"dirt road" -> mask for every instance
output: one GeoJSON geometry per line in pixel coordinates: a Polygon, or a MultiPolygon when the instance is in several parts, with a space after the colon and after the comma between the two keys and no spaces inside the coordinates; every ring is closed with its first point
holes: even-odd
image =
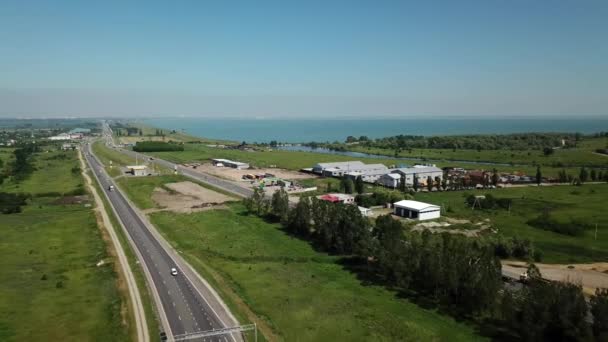
{"type": "MultiPolygon", "coordinates": [[[[536,264],[540,271],[543,278],[554,281],[564,281],[581,284],[586,295],[594,294],[596,288],[608,288],[608,263],[592,263],[590,264],[536,264]]],[[[517,261],[503,261],[503,268],[513,272],[520,273],[524,271],[528,263],[517,261]]]]}

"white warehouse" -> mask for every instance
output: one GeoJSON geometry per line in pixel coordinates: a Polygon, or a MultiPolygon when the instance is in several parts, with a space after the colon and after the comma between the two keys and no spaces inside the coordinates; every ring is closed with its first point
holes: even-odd
{"type": "Polygon", "coordinates": [[[443,170],[434,166],[417,166],[409,168],[401,168],[392,170],[391,173],[396,173],[402,175],[400,176],[405,178],[406,185],[413,185],[414,175],[418,178],[418,184],[426,184],[427,178],[430,176],[434,181],[438,176],[439,180],[443,178],[443,170]]]}
{"type": "Polygon", "coordinates": [[[424,220],[435,219],[440,217],[440,212],[441,208],[439,206],[422,202],[410,200],[403,200],[393,204],[394,210],[394,214],[398,216],[407,218],[415,220],[424,220]]]}

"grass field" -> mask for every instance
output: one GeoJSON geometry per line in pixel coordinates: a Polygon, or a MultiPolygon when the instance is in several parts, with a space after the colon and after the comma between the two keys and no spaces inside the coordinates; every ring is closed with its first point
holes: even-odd
{"type": "Polygon", "coordinates": [[[7,181],[2,185],[2,191],[11,192],[23,192],[38,195],[52,192],[62,194],[69,193],[83,188],[83,184],[79,168],[76,173],[72,173],[72,168],[79,167],[77,155],[76,151],[52,151],[50,152],[40,152],[34,154],[34,163],[36,170],[28,178],[21,182],[7,181]]]}
{"type": "Polygon", "coordinates": [[[464,197],[465,192],[445,192],[419,193],[415,195],[416,200],[441,205],[447,210],[448,206],[453,212],[446,214],[453,217],[471,218],[477,220],[489,218],[494,226],[498,228],[500,233],[506,236],[516,236],[522,238],[528,238],[543,252],[543,262],[554,263],[597,262],[608,262],[608,214],[605,210],[605,206],[608,201],[608,184],[590,184],[579,187],[569,186],[522,187],[505,189],[469,191],[468,193],[483,194],[490,193],[495,197],[513,199],[513,204],[510,212],[504,209],[488,210],[473,210],[465,204],[464,197]],[[539,229],[531,226],[526,223],[530,219],[538,217],[545,208],[552,208],[551,215],[558,220],[563,222],[575,219],[593,226],[597,225],[597,239],[595,239],[595,229],[587,229],[582,236],[570,236],[539,229]]]}
{"type": "Polygon", "coordinates": [[[232,204],[229,209],[201,212],[193,214],[155,213],[150,217],[162,233],[201,273],[205,272],[203,264],[209,266],[219,273],[257,315],[264,318],[285,341],[398,341],[441,340],[466,341],[478,339],[472,328],[430,310],[423,309],[403,299],[399,299],[396,294],[381,287],[364,285],[352,274],[336,263],[336,258],[314,251],[308,243],[288,236],[275,224],[268,223],[259,218],[247,215],[241,204],[232,204]]]}
{"type": "MultiPolygon", "coordinates": [[[[563,149],[556,149],[552,155],[544,156],[543,151],[539,150],[514,151],[508,150],[468,150],[460,149],[456,150],[448,149],[412,149],[412,151],[402,151],[397,155],[400,157],[443,160],[447,162],[451,160],[481,161],[495,163],[510,163],[524,165],[539,165],[555,167],[570,166],[590,166],[608,168],[608,158],[603,157],[593,153],[597,148],[605,147],[607,138],[590,138],[580,143],[577,148],[563,149]]],[[[360,147],[356,145],[352,145],[348,148],[353,151],[392,156],[394,156],[394,150],[389,150],[377,148],[360,147]]]]}
{"type": "Polygon", "coordinates": [[[0,215],[0,294],[0,338],[4,341],[42,341],[57,340],[76,341],[127,340],[129,335],[122,314],[122,298],[117,287],[117,277],[113,267],[113,259],[109,257],[92,209],[81,204],[65,205],[55,204],[56,196],[48,197],[42,196],[53,192],[69,193],[79,189],[82,182],[80,173],[72,174],[71,169],[78,164],[74,152],[53,152],[35,154],[37,170],[19,186],[12,183],[0,185],[0,191],[26,191],[38,195],[18,214],[0,215]],[[99,267],[95,265],[101,260],[106,260],[106,264],[99,267]],[[68,155],[66,159],[53,157],[64,153],[68,155]]]}
{"type": "Polygon", "coordinates": [[[162,176],[134,177],[126,177],[118,179],[118,182],[129,197],[139,208],[144,209],[153,208],[157,206],[151,198],[152,193],[154,189],[168,183],[185,181],[190,179],[180,175],[164,175],[162,176]]]}
{"type": "MultiPolygon", "coordinates": [[[[332,162],[354,160],[360,160],[365,163],[382,163],[388,166],[403,164],[412,164],[416,161],[408,161],[388,158],[384,159],[362,158],[356,158],[348,156],[306,152],[299,152],[279,150],[267,151],[256,151],[254,152],[210,147],[200,144],[185,144],[185,151],[167,152],[155,152],[150,154],[173,162],[182,163],[207,160],[211,158],[221,158],[232,159],[249,163],[257,167],[268,167],[272,165],[283,168],[294,170],[311,167],[317,163],[324,162],[332,162]]],[[[432,162],[439,167],[450,166],[457,166],[469,169],[485,169],[490,170],[494,168],[500,171],[508,172],[519,171],[532,175],[536,173],[536,167],[530,166],[481,165],[463,162],[432,162]]],[[[558,172],[562,168],[547,167],[543,167],[542,171],[544,176],[556,176],[558,172]]],[[[568,172],[572,174],[578,174],[579,169],[568,168],[568,172]]],[[[602,158],[600,155],[595,157],[602,158]]]]}
{"type": "Polygon", "coordinates": [[[93,143],[92,148],[94,154],[105,167],[106,170],[111,177],[115,177],[121,175],[122,173],[120,169],[121,166],[134,165],[136,161],[135,159],[127,155],[107,147],[101,140],[98,140],[93,143]],[[112,163],[110,168],[110,162],[112,163]]]}

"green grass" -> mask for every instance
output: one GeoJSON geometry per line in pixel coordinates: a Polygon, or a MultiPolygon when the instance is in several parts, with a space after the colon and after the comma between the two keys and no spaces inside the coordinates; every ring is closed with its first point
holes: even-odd
{"type": "Polygon", "coordinates": [[[7,180],[2,186],[2,191],[11,192],[23,192],[37,195],[54,192],[61,194],[69,193],[83,187],[83,183],[79,170],[76,174],[72,173],[72,168],[79,167],[78,159],[76,151],[53,151],[51,152],[39,152],[34,154],[34,165],[37,170],[24,180],[20,182],[16,182],[12,180],[7,180]]]}
{"type": "Polygon", "coordinates": [[[107,147],[101,140],[98,140],[93,143],[92,148],[94,154],[101,162],[105,166],[106,170],[111,177],[115,177],[121,175],[122,173],[120,169],[121,166],[134,165],[136,161],[135,159],[125,154],[107,147]],[[112,167],[110,167],[110,162],[112,162],[112,167]]]}
{"type": "Polygon", "coordinates": [[[126,327],[122,324],[120,296],[116,287],[116,276],[111,263],[100,267],[94,266],[97,262],[108,257],[104,244],[91,209],[78,205],[60,206],[49,204],[47,199],[40,198],[26,207],[22,213],[0,216],[0,255],[2,259],[2,267],[0,273],[0,338],[4,341],[60,341],[127,340],[126,327]],[[59,281],[63,284],[63,288],[56,288],[59,281]],[[41,280],[45,274],[47,280],[41,280]]]}
{"type": "Polygon", "coordinates": [[[416,194],[416,200],[442,205],[446,208],[450,207],[454,211],[447,216],[466,218],[477,220],[489,218],[493,226],[498,228],[500,234],[530,239],[543,252],[543,262],[556,263],[593,262],[608,261],[608,214],[605,210],[605,205],[608,201],[608,184],[593,184],[580,187],[568,186],[524,187],[519,188],[497,189],[490,192],[486,190],[470,191],[466,193],[484,194],[489,193],[498,198],[513,198],[513,205],[510,212],[503,209],[485,211],[481,210],[473,210],[465,204],[463,194],[466,192],[445,192],[423,193],[416,194]],[[539,229],[528,225],[527,221],[538,216],[547,207],[552,208],[551,215],[561,221],[578,220],[593,226],[597,223],[597,241],[595,237],[595,229],[586,230],[583,236],[569,236],[539,229]]]}
{"type": "Polygon", "coordinates": [[[364,286],[355,276],[336,263],[336,258],[314,251],[308,243],[288,236],[275,224],[268,223],[259,218],[246,215],[241,204],[232,204],[229,209],[201,212],[187,215],[164,212],[151,214],[151,219],[167,239],[202,273],[206,272],[203,265],[207,265],[223,276],[249,307],[266,320],[285,341],[321,341],[346,340],[350,341],[439,340],[468,341],[478,339],[471,328],[435,311],[423,309],[406,300],[398,298],[395,293],[378,286],[364,286]]]}
{"type": "MultiPolygon", "coordinates": [[[[544,156],[543,151],[539,150],[511,151],[513,150],[473,150],[459,149],[455,150],[449,149],[412,149],[412,151],[401,151],[397,156],[404,157],[426,159],[436,159],[448,162],[451,160],[464,161],[481,161],[495,163],[508,163],[526,165],[538,165],[554,167],[571,166],[583,166],[608,167],[608,158],[597,155],[593,153],[595,149],[606,145],[606,138],[590,138],[580,143],[577,148],[563,149],[558,149],[552,154],[548,156],[544,156]]],[[[353,151],[375,154],[394,156],[394,150],[352,145],[347,148],[353,151]]]]}
{"type": "Polygon", "coordinates": [[[117,181],[133,202],[141,209],[147,209],[154,208],[157,206],[152,199],[151,196],[155,188],[161,187],[165,184],[175,182],[186,181],[190,179],[180,175],[164,175],[162,176],[132,177],[125,177],[121,178],[117,181]]]}

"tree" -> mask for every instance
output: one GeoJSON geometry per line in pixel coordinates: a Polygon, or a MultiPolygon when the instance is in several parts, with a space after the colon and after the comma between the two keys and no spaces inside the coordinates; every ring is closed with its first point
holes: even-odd
{"type": "Polygon", "coordinates": [[[268,207],[268,203],[266,203],[264,190],[259,188],[255,188],[252,196],[244,200],[244,204],[248,211],[254,213],[259,216],[266,215],[268,207]]]}
{"type": "Polygon", "coordinates": [[[492,184],[497,187],[499,180],[498,172],[496,168],[494,168],[492,174],[492,184]]]}
{"type": "Polygon", "coordinates": [[[595,337],[597,341],[604,341],[608,340],[608,289],[604,288],[605,289],[596,288],[595,295],[590,298],[590,311],[593,316],[592,330],[595,337]]]}
{"type": "Polygon", "coordinates": [[[357,141],[357,138],[353,136],[348,136],[346,139],[346,143],[352,143],[357,141]]]}
{"type": "Polygon", "coordinates": [[[333,191],[332,186],[332,184],[331,180],[328,180],[327,185],[327,192],[329,193],[333,191]]]}
{"type": "Polygon", "coordinates": [[[429,192],[431,192],[433,188],[433,180],[431,176],[428,176],[427,179],[427,187],[429,192]]]}
{"type": "Polygon", "coordinates": [[[356,191],[358,194],[362,194],[364,191],[364,183],[362,178],[360,175],[356,178],[354,186],[356,191]]]}
{"type": "Polygon", "coordinates": [[[271,204],[271,210],[272,214],[276,217],[282,222],[286,222],[288,217],[289,207],[289,197],[286,191],[282,188],[275,192],[272,197],[271,204]]]}
{"type": "Polygon", "coordinates": [[[139,136],[143,136],[143,134],[142,129],[139,129],[139,136]]]}
{"type": "Polygon", "coordinates": [[[342,179],[341,177],[341,182],[340,187],[341,185],[341,190],[348,194],[352,194],[354,189],[354,185],[352,181],[347,175],[343,175],[342,179]]]}
{"type": "Polygon", "coordinates": [[[546,156],[548,156],[554,153],[554,149],[550,147],[544,147],[543,150],[543,154],[546,156]]]}
{"type": "Polygon", "coordinates": [[[419,185],[418,178],[417,174],[413,174],[413,189],[417,192],[419,188],[419,185]]]}
{"type": "Polygon", "coordinates": [[[542,181],[542,175],[540,166],[537,166],[536,177],[536,182],[539,187],[542,181]]]}
{"type": "Polygon", "coordinates": [[[404,193],[408,190],[407,189],[406,182],[405,177],[406,176],[401,176],[399,179],[399,184],[398,182],[399,190],[404,193]]]}
{"type": "Polygon", "coordinates": [[[294,209],[291,210],[288,215],[288,229],[295,234],[306,237],[310,234],[311,222],[311,202],[309,197],[302,197],[294,209]]]}
{"type": "Polygon", "coordinates": [[[591,169],[590,174],[590,178],[592,181],[596,181],[597,179],[597,173],[595,169],[591,169]]]}
{"type": "Polygon", "coordinates": [[[582,167],[579,174],[579,181],[583,183],[587,181],[588,177],[588,173],[585,167],[582,167]]]}

